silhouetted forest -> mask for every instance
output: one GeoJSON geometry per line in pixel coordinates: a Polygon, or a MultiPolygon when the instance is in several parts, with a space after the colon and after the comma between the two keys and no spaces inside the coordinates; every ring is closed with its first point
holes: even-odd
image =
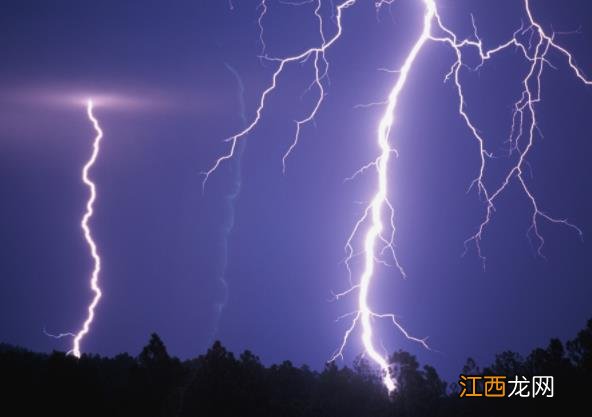
{"type": "Polygon", "coordinates": [[[513,376],[553,375],[555,379],[554,398],[459,398],[458,381],[444,382],[432,366],[421,366],[413,355],[403,351],[394,352],[390,358],[400,388],[389,396],[372,367],[362,359],[356,360],[352,367],[339,367],[330,362],[322,371],[312,370],[306,366],[296,367],[288,361],[265,368],[253,353],[246,351],[236,357],[217,342],[203,355],[185,362],[170,356],[162,340],[155,333],[137,357],[121,354],[111,358],[89,355],[77,359],[62,352],[42,354],[0,343],[0,415],[7,416],[164,416],[200,417],[221,416],[327,417],[432,416],[498,416],[565,415],[567,407],[578,410],[578,415],[589,415],[587,395],[592,387],[592,321],[564,346],[558,339],[552,339],[547,347],[534,349],[526,358],[510,350],[499,354],[490,366],[481,369],[470,357],[461,373],[475,375],[491,374],[513,376]]]}

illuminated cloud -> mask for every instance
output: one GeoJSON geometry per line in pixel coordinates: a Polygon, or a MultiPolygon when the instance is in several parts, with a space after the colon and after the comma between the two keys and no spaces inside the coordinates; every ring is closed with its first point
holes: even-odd
{"type": "Polygon", "coordinates": [[[47,86],[35,87],[25,86],[14,88],[4,89],[0,96],[0,103],[13,103],[30,106],[42,106],[52,108],[76,108],[85,107],[89,99],[92,99],[94,107],[107,108],[126,111],[154,111],[169,106],[172,101],[152,92],[136,92],[123,90],[115,92],[109,89],[67,87],[63,86],[47,86]]]}

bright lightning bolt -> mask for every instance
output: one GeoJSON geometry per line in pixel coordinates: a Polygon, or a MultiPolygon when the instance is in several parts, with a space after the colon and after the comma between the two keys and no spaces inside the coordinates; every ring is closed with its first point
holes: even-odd
{"type": "MultiPolygon", "coordinates": [[[[386,99],[378,103],[387,106],[377,127],[376,136],[379,154],[373,161],[360,168],[350,179],[373,169],[377,176],[377,187],[361,218],[356,222],[346,244],[346,263],[352,286],[334,297],[339,298],[358,291],[358,310],[339,318],[353,317],[339,348],[330,360],[341,357],[352,332],[360,325],[361,339],[366,354],[381,370],[384,383],[389,392],[395,391],[397,383],[386,356],[377,351],[372,323],[374,319],[389,319],[407,338],[427,347],[426,340],[412,337],[398,322],[395,315],[374,312],[369,303],[370,290],[377,264],[387,264],[382,258],[385,252],[389,253],[401,275],[405,273],[394,252],[395,227],[393,206],[388,198],[389,180],[388,174],[391,155],[396,152],[389,142],[400,96],[413,69],[417,57],[428,42],[437,42],[450,46],[456,57],[444,81],[453,80],[459,99],[458,106],[459,114],[477,144],[480,163],[479,171],[470,188],[475,187],[485,203],[485,215],[475,234],[465,241],[465,249],[472,241],[476,246],[479,257],[485,262],[480,245],[483,234],[491,219],[495,208],[494,203],[514,179],[518,182],[532,206],[531,222],[527,235],[534,234],[538,242],[537,251],[541,257],[544,240],[539,230],[538,222],[542,219],[574,229],[581,236],[582,232],[578,227],[564,219],[555,218],[541,210],[523,175],[527,157],[534,144],[537,125],[535,106],[541,99],[541,77],[545,65],[551,65],[547,56],[549,50],[554,50],[567,59],[568,66],[586,86],[592,83],[576,65],[570,52],[555,42],[553,34],[548,35],[532,14],[529,0],[523,0],[528,23],[515,32],[508,41],[490,49],[485,49],[473,19],[474,39],[461,39],[443,24],[435,0],[416,0],[422,2],[424,11],[420,33],[406,56],[402,66],[398,71],[389,71],[398,76],[386,99]],[[500,186],[493,189],[486,188],[485,181],[487,163],[494,156],[486,147],[486,141],[468,114],[460,75],[463,68],[470,68],[463,60],[463,52],[467,47],[478,51],[481,61],[476,70],[495,55],[510,48],[517,48],[529,64],[529,70],[523,78],[521,95],[514,105],[510,138],[511,151],[518,153],[518,160],[508,171],[500,186]],[[364,268],[359,279],[353,284],[349,262],[357,255],[353,243],[358,236],[363,236],[363,247],[359,254],[364,256],[364,268]]],[[[316,0],[315,14],[319,23],[320,45],[306,50],[299,54],[282,58],[263,56],[266,60],[278,64],[269,85],[261,94],[255,117],[243,130],[226,140],[231,143],[229,151],[221,156],[204,175],[204,186],[210,175],[225,161],[235,157],[238,142],[255,129],[261,118],[268,97],[276,88],[279,78],[289,64],[305,62],[312,58],[315,76],[309,88],[317,87],[318,97],[310,112],[296,123],[295,135],[282,160],[284,173],[286,168],[286,160],[298,143],[301,127],[316,116],[325,96],[324,81],[328,71],[328,62],[325,57],[326,52],[343,34],[342,18],[343,11],[356,4],[359,0],[346,0],[337,5],[333,16],[336,27],[335,33],[330,37],[325,36],[321,11],[321,0],[316,0]]],[[[259,26],[261,43],[264,49],[262,18],[268,11],[264,0],[260,4],[259,26]]],[[[375,4],[377,8],[392,4],[395,0],[378,0],[375,4]]]]}
{"type": "MultiPolygon", "coordinates": [[[[348,331],[338,352],[341,356],[349,334],[359,321],[362,327],[362,342],[366,353],[380,368],[383,374],[383,381],[389,392],[395,390],[396,382],[386,358],[376,350],[373,341],[373,330],[371,321],[372,317],[381,318],[388,317],[402,330],[406,336],[420,342],[425,345],[425,341],[413,338],[397,323],[394,315],[387,315],[374,313],[368,303],[370,286],[373,278],[377,257],[376,247],[379,240],[385,244],[383,248],[388,248],[394,253],[392,247],[395,229],[392,220],[392,206],[387,197],[388,181],[388,164],[393,150],[389,143],[390,134],[394,121],[394,113],[397,106],[400,93],[404,87],[415,60],[421,49],[429,38],[432,22],[436,11],[434,2],[426,1],[427,10],[424,17],[423,30],[407,56],[401,69],[397,81],[389,95],[386,109],[379,123],[377,133],[377,140],[381,153],[373,163],[378,175],[378,188],[364,215],[356,225],[350,238],[358,234],[358,229],[370,216],[370,224],[364,238],[364,270],[357,286],[359,292],[358,297],[358,312],[353,325],[348,331]],[[390,224],[392,232],[388,241],[384,236],[383,232],[385,228],[383,220],[383,211],[390,210],[390,224]]],[[[393,258],[402,274],[404,273],[396,257],[393,258]]],[[[346,262],[350,260],[353,253],[351,250],[346,262]]],[[[347,245],[351,249],[351,239],[347,245]]]]}
{"type": "Polygon", "coordinates": [[[93,102],[89,99],[87,102],[87,115],[96,133],[93,143],[91,156],[84,166],[82,172],[82,180],[89,190],[90,194],[86,204],[86,210],[82,218],[80,225],[84,235],[85,240],[89,248],[94,263],[90,281],[90,287],[94,295],[92,300],[87,309],[87,316],[81,329],[74,335],[72,347],[69,353],[79,358],[81,356],[80,345],[84,337],[89,333],[91,325],[95,316],[95,310],[102,296],[102,292],[99,283],[99,276],[101,269],[101,260],[89,226],[89,222],[93,216],[96,197],[96,186],[89,176],[90,169],[94,166],[100,151],[100,144],[103,134],[98,121],[93,114],[93,102]]]}

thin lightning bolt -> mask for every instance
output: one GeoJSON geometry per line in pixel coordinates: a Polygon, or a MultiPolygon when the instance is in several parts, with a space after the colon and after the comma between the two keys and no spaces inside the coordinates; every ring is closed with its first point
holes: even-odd
{"type": "Polygon", "coordinates": [[[100,148],[100,144],[103,134],[98,121],[93,114],[93,102],[89,99],[87,102],[87,115],[92,124],[96,134],[93,144],[93,148],[91,156],[84,166],[82,172],[82,179],[84,183],[90,191],[90,195],[86,205],[86,210],[83,216],[80,224],[87,244],[94,262],[93,268],[90,281],[90,287],[94,295],[92,300],[87,309],[87,315],[82,327],[74,336],[72,348],[69,353],[78,358],[81,356],[80,345],[82,340],[88,333],[95,316],[95,310],[102,296],[102,292],[99,286],[99,276],[101,269],[101,260],[88,223],[92,217],[94,212],[94,205],[96,198],[96,185],[90,178],[88,174],[95,163],[99,154],[100,148]]]}
{"type": "Polygon", "coordinates": [[[44,327],[43,332],[44,334],[49,337],[56,339],[60,339],[68,337],[74,337],[77,335],[76,334],[69,332],[68,332],[56,334],[49,333],[44,327]]]}
{"type": "MultiPolygon", "coordinates": [[[[218,280],[223,288],[223,299],[219,302],[215,304],[216,316],[214,328],[214,334],[217,333],[218,322],[228,299],[228,283],[226,279],[226,272],[228,261],[228,239],[234,227],[235,219],[235,204],[240,194],[242,185],[241,170],[241,166],[242,156],[245,150],[247,141],[243,141],[237,145],[237,153],[235,158],[231,161],[232,179],[232,188],[228,195],[225,196],[226,208],[226,222],[223,226],[221,232],[221,244],[222,248],[221,259],[221,272],[218,280]]],[[[242,124],[246,126],[247,122],[245,113],[244,90],[244,85],[240,75],[230,64],[225,64],[226,67],[232,74],[236,80],[238,87],[238,91],[239,113],[242,124]]]]}
{"type": "Polygon", "coordinates": [[[524,177],[524,170],[527,155],[534,145],[535,133],[538,130],[535,105],[541,101],[541,77],[545,64],[552,66],[547,59],[548,52],[552,49],[558,52],[566,58],[568,65],[578,79],[586,85],[592,85],[592,81],[586,78],[575,64],[572,54],[567,50],[554,42],[554,34],[548,35],[534,18],[530,6],[530,0],[525,0],[525,9],[528,19],[528,26],[515,32],[513,38],[501,45],[488,51],[484,51],[474,23],[473,24],[476,41],[466,41],[458,42],[455,36],[438,21],[441,27],[450,36],[446,39],[434,38],[434,40],[448,42],[454,49],[458,58],[448,75],[453,73],[460,100],[459,111],[479,144],[481,156],[481,165],[478,177],[472,183],[477,185],[479,192],[486,200],[486,213],[475,234],[465,241],[465,249],[472,240],[476,245],[479,257],[485,262],[480,245],[485,228],[489,223],[495,209],[494,202],[503,192],[514,178],[518,181],[532,206],[531,223],[527,233],[529,237],[532,232],[538,241],[537,252],[543,258],[542,250],[545,241],[540,233],[538,220],[543,219],[556,224],[562,224],[576,231],[582,239],[583,231],[567,220],[553,217],[541,210],[534,195],[528,186],[524,177]],[[481,57],[481,65],[498,52],[511,46],[518,47],[530,64],[529,70],[522,81],[522,91],[519,99],[514,105],[510,138],[511,151],[518,152],[518,161],[508,172],[500,186],[493,191],[488,190],[483,183],[486,165],[486,159],[492,156],[484,148],[484,139],[480,136],[464,110],[465,102],[459,78],[459,71],[462,64],[462,47],[466,45],[477,47],[481,57]],[[527,44],[519,40],[518,35],[530,37],[527,44]],[[525,136],[525,144],[520,148],[519,140],[525,136]],[[536,44],[532,45],[533,38],[537,39],[536,44]]]}
{"type": "MultiPolygon", "coordinates": [[[[315,69],[315,73],[316,77],[312,84],[317,86],[322,85],[322,78],[317,75],[322,73],[325,77],[327,72],[322,72],[316,68],[319,62],[318,58],[324,56],[325,51],[333,45],[340,37],[342,33],[341,19],[343,10],[354,5],[357,0],[348,0],[338,5],[335,18],[337,23],[338,31],[329,39],[325,39],[322,33],[322,25],[320,28],[320,33],[323,39],[321,46],[308,49],[300,54],[284,58],[275,58],[264,55],[263,58],[267,60],[278,64],[277,69],[273,72],[271,85],[262,92],[256,112],[256,117],[240,132],[226,139],[231,144],[228,152],[216,160],[216,161],[210,169],[202,173],[204,177],[202,184],[204,188],[210,175],[225,161],[233,157],[235,153],[237,142],[250,133],[258,124],[268,96],[276,89],[278,77],[282,74],[286,66],[292,63],[304,61],[314,55],[315,69]]],[[[299,127],[307,120],[312,120],[313,114],[312,117],[308,117],[300,122],[296,122],[296,135],[293,144],[298,142],[299,127]]],[[[321,91],[319,100],[315,106],[316,109],[320,108],[325,94],[321,91]]],[[[289,156],[295,145],[289,147],[283,158],[283,162],[289,156]]],[[[318,12],[317,14],[319,21],[323,21],[322,16],[318,12]]],[[[318,7],[317,11],[320,9],[321,1],[317,0],[318,7]]]]}
{"type": "Polygon", "coordinates": [[[268,9],[266,0],[261,0],[258,7],[261,10],[259,14],[257,22],[259,30],[259,40],[261,47],[261,56],[265,55],[266,51],[266,44],[264,38],[264,33],[263,18],[267,13],[268,9]]]}
{"type": "MultiPolygon", "coordinates": [[[[373,197],[356,223],[346,242],[346,265],[352,285],[347,290],[335,295],[336,299],[358,291],[357,310],[339,318],[351,317],[352,321],[345,333],[340,346],[330,360],[341,357],[351,335],[357,327],[361,327],[361,340],[366,354],[380,368],[384,384],[390,393],[396,389],[397,383],[386,356],[377,351],[372,323],[374,319],[388,319],[408,338],[428,348],[426,340],[413,337],[399,323],[395,315],[374,312],[369,302],[371,286],[377,264],[388,264],[382,259],[385,253],[390,254],[400,275],[406,275],[394,252],[395,227],[393,206],[388,198],[388,174],[391,155],[397,151],[389,143],[400,96],[413,69],[417,57],[428,42],[441,43],[450,46],[456,58],[443,81],[452,80],[458,96],[458,112],[478,147],[480,164],[477,176],[468,189],[475,187],[485,206],[485,214],[474,235],[465,240],[465,252],[471,242],[475,244],[479,257],[486,263],[479,244],[495,210],[495,202],[513,180],[517,180],[532,207],[531,223],[526,236],[534,235],[538,242],[537,253],[542,256],[543,239],[538,223],[541,219],[569,227],[582,236],[582,231],[567,220],[553,217],[542,210],[524,178],[524,168],[527,164],[527,157],[534,144],[538,128],[535,107],[541,100],[541,76],[546,65],[551,66],[547,53],[553,49],[566,59],[569,67],[586,86],[592,83],[576,65],[571,53],[555,42],[554,34],[548,35],[532,14],[529,0],[523,0],[528,22],[515,32],[509,40],[490,49],[485,49],[473,18],[474,37],[461,39],[443,23],[434,0],[416,0],[423,4],[424,12],[419,34],[398,71],[387,70],[398,77],[386,99],[370,105],[382,104],[386,107],[377,127],[376,136],[379,153],[374,160],[360,168],[347,181],[370,170],[376,171],[377,185],[373,197]],[[529,70],[522,80],[522,91],[514,106],[509,142],[511,152],[517,153],[519,159],[508,171],[500,185],[493,189],[486,188],[485,181],[488,161],[494,156],[487,148],[485,140],[467,112],[461,77],[461,69],[477,70],[497,54],[511,48],[518,49],[529,64],[529,70]],[[350,262],[357,255],[364,255],[364,268],[359,279],[353,283],[350,262]],[[481,62],[473,69],[463,61],[463,51],[468,48],[477,50],[481,62]],[[357,253],[353,243],[358,236],[363,236],[363,248],[357,253]]],[[[325,57],[326,51],[339,40],[343,32],[342,20],[343,12],[356,4],[359,0],[346,0],[338,4],[332,17],[337,29],[331,37],[324,36],[321,0],[316,0],[315,14],[319,23],[320,44],[295,55],[282,58],[263,56],[266,60],[277,64],[269,86],[262,92],[254,119],[241,131],[225,140],[230,143],[229,151],[218,158],[209,170],[204,172],[203,187],[211,174],[224,162],[234,157],[238,142],[255,129],[261,118],[268,97],[276,88],[279,78],[289,64],[306,62],[312,57],[314,77],[309,89],[315,87],[318,91],[318,98],[307,116],[297,121],[295,135],[282,160],[284,173],[287,159],[298,143],[301,127],[316,116],[325,96],[324,81],[328,71],[328,62],[325,57]]],[[[260,37],[263,46],[262,17],[268,11],[265,6],[259,17],[260,37]]],[[[379,0],[375,2],[377,8],[392,4],[395,0],[379,0]]]]}

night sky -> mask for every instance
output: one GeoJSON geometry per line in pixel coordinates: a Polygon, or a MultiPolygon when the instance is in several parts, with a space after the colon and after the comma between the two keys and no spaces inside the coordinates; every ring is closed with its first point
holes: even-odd
{"type": "MultiPolygon", "coordinates": [[[[335,318],[356,309],[356,296],[330,303],[331,294],[348,288],[344,243],[372,193],[376,177],[371,173],[345,184],[343,180],[377,155],[374,133],[383,108],[354,108],[358,104],[384,100],[397,75],[376,69],[398,68],[420,30],[422,6],[415,0],[398,0],[377,14],[373,1],[361,1],[344,13],[344,36],[327,54],[331,66],[327,97],[313,124],[307,125],[283,175],[281,159],[292,139],[295,119],[302,118],[314,103],[315,94],[303,94],[313,78],[312,62],[292,65],[282,77],[257,129],[247,138],[240,163],[241,195],[236,199],[234,225],[229,237],[226,277],[229,287],[226,306],[219,315],[216,307],[226,298],[219,280],[224,264],[224,232],[229,223],[228,195],[236,188],[236,163],[225,164],[210,179],[203,194],[201,173],[229,148],[223,140],[243,127],[238,82],[229,65],[243,78],[246,119],[252,120],[261,90],[269,84],[274,64],[260,60],[256,0],[227,0],[157,1],[3,1],[0,21],[0,340],[38,351],[69,350],[70,339],[52,340],[42,332],[77,331],[92,295],[87,285],[92,263],[79,226],[88,194],[79,174],[90,153],[94,133],[79,98],[100,97],[95,112],[105,132],[100,156],[91,173],[99,191],[91,226],[103,260],[101,283],[104,293],[90,335],[83,340],[82,351],[109,355],[139,352],[152,331],[161,335],[171,353],[185,359],[203,353],[216,338],[235,353],[250,348],[267,364],[286,359],[318,369],[332,355],[349,323],[335,318]]],[[[592,317],[592,178],[589,159],[592,154],[592,88],[580,83],[557,52],[548,54],[554,68],[546,67],[535,150],[529,155],[528,181],[543,210],[577,224],[584,231],[584,242],[567,227],[541,222],[546,260],[538,257],[526,235],[532,208],[515,181],[497,204],[497,210],[481,244],[487,259],[485,270],[472,245],[463,258],[463,241],[474,233],[486,209],[475,191],[466,192],[478,169],[478,148],[458,115],[458,99],[452,84],[442,82],[455,57],[448,47],[432,43],[422,50],[402,96],[391,141],[400,151],[389,172],[391,200],[396,211],[398,257],[408,273],[406,281],[393,269],[380,269],[370,298],[378,310],[395,313],[414,336],[428,337],[433,352],[409,341],[389,325],[376,325],[387,350],[406,349],[452,380],[470,355],[482,365],[492,361],[494,353],[510,349],[525,353],[554,337],[569,339],[592,317]]],[[[508,50],[477,72],[463,71],[469,113],[497,156],[486,183],[498,184],[510,162],[505,158],[513,104],[520,95],[520,79],[528,68],[517,52],[508,50]]],[[[463,37],[472,35],[471,12],[487,47],[509,38],[525,18],[521,1],[439,0],[439,10],[445,22],[463,37]]],[[[571,50],[584,74],[592,75],[592,4],[584,1],[533,1],[532,10],[548,31],[577,32],[557,35],[557,42],[571,50]]],[[[313,5],[289,6],[273,0],[264,21],[268,55],[281,56],[298,52],[319,42],[313,5]]],[[[346,364],[363,350],[356,334],[346,351],[346,364]]],[[[335,31],[326,1],[327,33],[335,31]]]]}

